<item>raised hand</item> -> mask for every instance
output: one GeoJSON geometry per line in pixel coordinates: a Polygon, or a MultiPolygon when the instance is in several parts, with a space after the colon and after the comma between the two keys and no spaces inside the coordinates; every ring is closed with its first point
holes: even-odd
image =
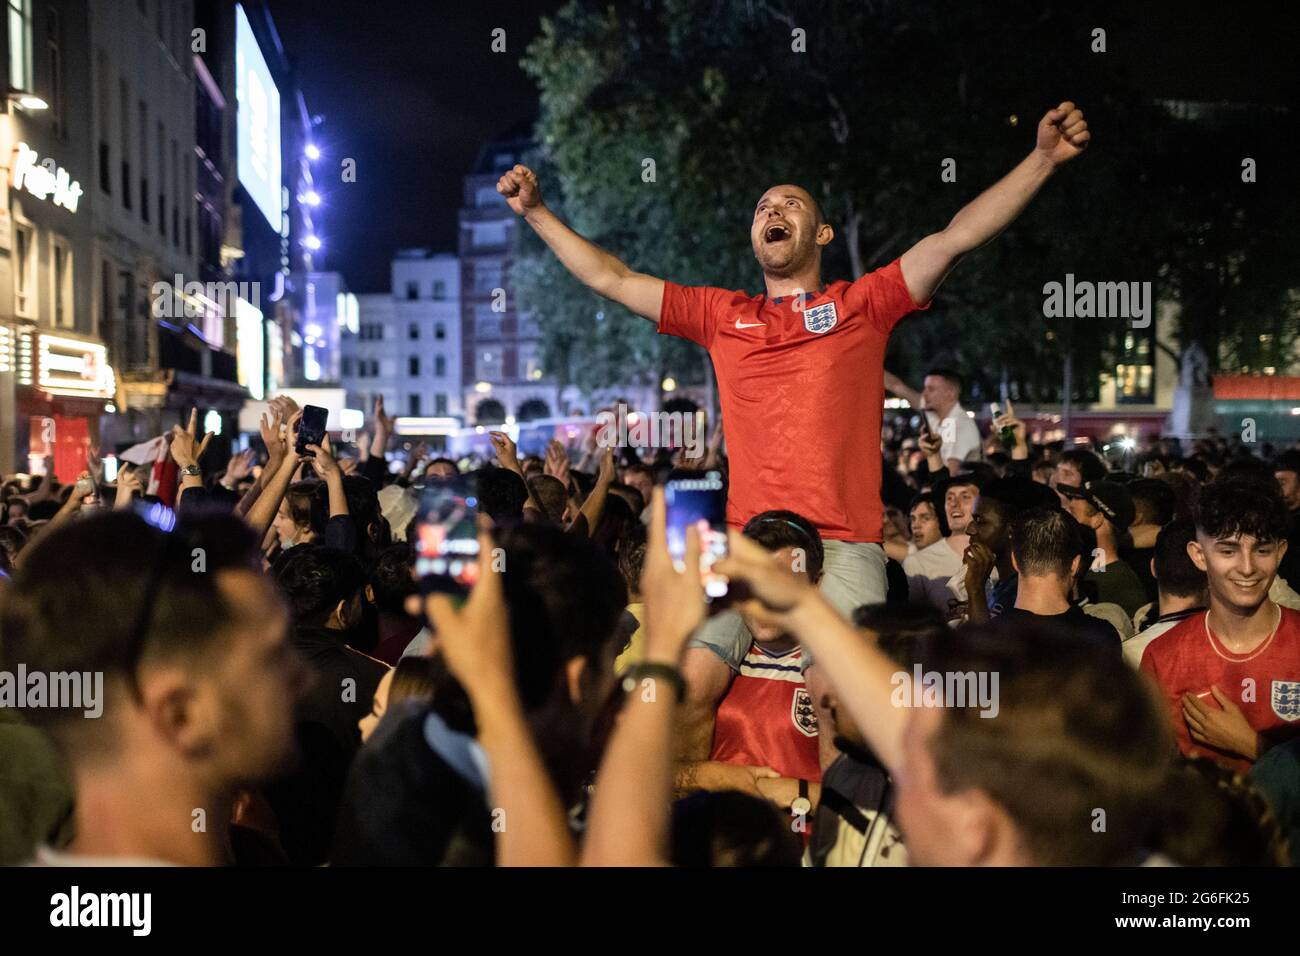
{"type": "Polygon", "coordinates": [[[505,601],[502,581],[503,575],[489,558],[495,546],[487,519],[480,517],[478,529],[481,574],[464,605],[458,611],[451,597],[440,594],[429,595],[424,600],[425,612],[438,637],[438,646],[450,670],[472,699],[504,693],[513,694],[514,677],[513,656],[509,630],[509,616],[505,601]]]}
{"type": "Polygon", "coordinates": [[[667,546],[666,525],[666,507],[662,488],[655,488],[652,498],[652,513],[640,586],[645,612],[646,646],[647,659],[677,665],[686,641],[702,622],[706,613],[705,597],[700,572],[700,543],[697,528],[689,527],[686,533],[685,571],[680,572],[675,568],[667,546]]]}
{"type": "Polygon", "coordinates": [[[1058,166],[1079,155],[1086,147],[1090,139],[1090,133],[1082,113],[1072,101],[1064,101],[1056,108],[1048,111],[1038,125],[1036,147],[1053,165],[1058,166]]]}
{"type": "Polygon", "coordinates": [[[502,431],[489,431],[488,434],[498,461],[501,466],[513,471],[521,471],[518,460],[517,447],[515,443],[508,434],[502,431]]]}
{"type": "Polygon", "coordinates": [[[546,456],[544,466],[544,473],[552,476],[564,483],[567,489],[569,482],[569,463],[568,454],[565,448],[558,440],[552,439],[547,443],[546,456]]]}
{"type": "Polygon", "coordinates": [[[144,493],[145,488],[143,478],[138,468],[128,466],[119,470],[116,479],[116,494],[114,504],[114,510],[121,510],[129,507],[132,499],[144,493]]]}
{"type": "Polygon", "coordinates": [[[500,177],[496,187],[498,192],[506,197],[508,206],[518,215],[524,215],[531,209],[539,207],[543,204],[540,189],[536,175],[530,168],[517,164],[500,177]]]}
{"type": "Polygon", "coordinates": [[[977,590],[982,590],[989,579],[996,561],[996,556],[992,550],[982,543],[972,542],[968,546],[963,555],[967,593],[972,593],[977,590]]]}
{"type": "Polygon", "coordinates": [[[180,468],[196,466],[214,434],[206,431],[200,441],[197,432],[198,425],[197,408],[193,407],[187,427],[183,429],[178,425],[173,426],[170,455],[180,468]]]}
{"type": "Polygon", "coordinates": [[[333,455],[332,448],[328,434],[323,437],[320,445],[312,444],[307,444],[305,448],[313,453],[312,465],[321,478],[328,481],[335,477],[341,478],[342,472],[339,464],[333,455]]]}
{"type": "Polygon", "coordinates": [[[742,586],[740,608],[764,623],[783,624],[785,615],[816,590],[805,574],[797,574],[775,554],[766,550],[737,531],[728,531],[729,555],[714,564],[713,570],[742,586]]]}

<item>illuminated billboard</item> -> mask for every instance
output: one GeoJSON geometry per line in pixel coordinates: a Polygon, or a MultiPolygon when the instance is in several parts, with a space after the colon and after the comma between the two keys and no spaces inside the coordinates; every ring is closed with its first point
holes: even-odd
{"type": "Polygon", "coordinates": [[[253,305],[239,297],[236,301],[236,343],[237,373],[239,383],[247,388],[253,399],[262,399],[264,394],[263,388],[265,364],[263,313],[253,305]]]}
{"type": "Polygon", "coordinates": [[[281,155],[280,96],[242,5],[236,4],[237,176],[241,184],[262,212],[271,228],[279,233],[281,222],[281,155]]]}

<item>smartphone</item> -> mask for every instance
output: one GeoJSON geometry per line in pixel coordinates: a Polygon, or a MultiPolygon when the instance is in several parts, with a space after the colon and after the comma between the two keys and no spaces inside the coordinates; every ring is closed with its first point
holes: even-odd
{"type": "Polygon", "coordinates": [[[306,446],[312,444],[319,446],[322,442],[326,433],[326,426],[328,415],[328,409],[312,405],[305,405],[302,409],[302,417],[299,423],[295,448],[296,453],[300,456],[314,457],[314,453],[310,452],[306,446]]]}
{"type": "Polygon", "coordinates": [[[421,593],[467,594],[479,578],[480,566],[476,520],[478,511],[474,477],[467,474],[443,479],[428,479],[422,488],[413,525],[416,576],[421,593]]]}
{"type": "Polygon", "coordinates": [[[714,563],[728,554],[726,520],[726,496],[720,472],[711,471],[698,478],[670,480],[665,487],[666,531],[669,554],[678,570],[685,572],[686,530],[693,526],[697,528],[701,544],[700,571],[708,599],[724,598],[728,590],[727,580],[712,570],[714,563]]]}

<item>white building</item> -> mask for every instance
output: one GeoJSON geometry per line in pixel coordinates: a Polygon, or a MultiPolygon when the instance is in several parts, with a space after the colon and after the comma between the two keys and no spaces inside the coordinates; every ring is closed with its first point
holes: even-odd
{"type": "MultiPolygon", "coordinates": [[[[370,410],[376,395],[382,394],[388,414],[410,419],[454,418],[463,420],[461,361],[460,260],[453,254],[437,254],[425,249],[410,249],[397,252],[391,268],[391,293],[358,295],[358,327],[355,334],[345,329],[341,342],[341,381],[348,394],[348,406],[370,410]]],[[[435,435],[445,429],[430,427],[425,433],[435,435]]],[[[403,429],[414,435],[421,430],[403,429]]]]}

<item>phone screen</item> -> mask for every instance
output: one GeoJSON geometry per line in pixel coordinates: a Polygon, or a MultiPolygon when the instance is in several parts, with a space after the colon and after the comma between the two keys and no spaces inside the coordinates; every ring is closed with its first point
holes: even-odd
{"type": "Polygon", "coordinates": [[[416,573],[421,593],[437,593],[467,594],[479,578],[479,547],[476,528],[477,504],[473,478],[469,476],[456,476],[444,479],[430,479],[421,490],[413,528],[416,573]]]}
{"type": "Polygon", "coordinates": [[[328,410],[322,407],[310,405],[305,405],[302,410],[302,417],[299,423],[295,448],[296,454],[314,457],[314,453],[307,450],[306,446],[310,444],[320,445],[325,436],[328,410]]]}
{"type": "Polygon", "coordinates": [[[727,555],[726,501],[723,483],[718,472],[710,471],[700,478],[672,480],[667,483],[665,489],[667,545],[670,555],[678,571],[685,571],[686,531],[691,525],[698,529],[701,547],[700,568],[706,595],[710,598],[720,598],[727,594],[727,580],[712,571],[713,563],[727,555]]]}

